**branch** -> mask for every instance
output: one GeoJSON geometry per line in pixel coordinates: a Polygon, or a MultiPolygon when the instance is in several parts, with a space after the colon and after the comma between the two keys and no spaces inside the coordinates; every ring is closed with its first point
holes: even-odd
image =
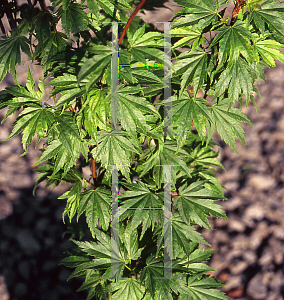
{"type": "Polygon", "coordinates": [[[95,161],[93,157],[92,160],[92,175],[95,181],[96,177],[96,175],[95,170],[96,172],[95,167],[95,161]]]}
{"type": "Polygon", "coordinates": [[[4,10],[7,16],[7,20],[8,19],[11,30],[15,29],[16,27],[17,29],[17,25],[13,17],[12,13],[11,8],[7,0],[2,0],[2,4],[4,8],[4,10]]]}
{"type": "Polygon", "coordinates": [[[230,25],[231,26],[233,25],[235,21],[238,16],[239,11],[246,0],[238,0],[235,5],[234,9],[232,13],[232,17],[230,25]]]}
{"type": "Polygon", "coordinates": [[[130,17],[125,27],[119,40],[119,46],[120,46],[125,35],[126,31],[130,25],[133,19],[138,12],[142,7],[146,1],[147,0],[142,0],[136,8],[135,10],[130,17]]]}
{"type": "Polygon", "coordinates": [[[95,164],[95,160],[92,156],[92,174],[94,187],[94,191],[96,188],[96,173],[95,164]]]}
{"type": "Polygon", "coordinates": [[[45,0],[38,0],[39,3],[42,10],[48,12],[50,11],[48,10],[47,7],[45,3],[45,0]]]}

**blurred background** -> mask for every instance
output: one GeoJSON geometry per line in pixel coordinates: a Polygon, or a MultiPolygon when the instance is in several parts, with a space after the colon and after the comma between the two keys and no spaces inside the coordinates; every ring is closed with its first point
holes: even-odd
{"type": "MultiPolygon", "coordinates": [[[[251,102],[243,110],[255,127],[244,123],[246,146],[236,139],[237,154],[221,140],[215,131],[213,139],[219,146],[214,148],[220,150],[220,159],[226,170],[216,170],[217,178],[227,189],[225,196],[229,200],[216,202],[224,208],[229,220],[209,218],[211,226],[214,230],[198,229],[215,250],[208,264],[217,271],[210,274],[225,282],[225,287],[221,289],[232,299],[245,300],[284,300],[284,140],[284,65],[277,62],[274,69],[265,68],[266,86],[261,79],[256,86],[263,98],[263,102],[256,94],[257,112],[251,102]]],[[[72,186],[65,183],[54,189],[43,190],[44,184],[40,184],[33,198],[32,191],[37,176],[32,167],[42,153],[35,149],[35,139],[30,146],[26,156],[19,157],[23,152],[20,135],[7,141],[0,141],[0,300],[65,300],[86,299],[86,292],[75,293],[83,281],[77,278],[66,281],[72,270],[58,264],[65,255],[64,251],[74,244],[68,241],[70,234],[66,231],[75,224],[63,224],[62,215],[67,200],[56,199],[72,186]]],[[[163,32],[163,25],[155,22],[169,21],[180,8],[170,0],[165,6],[153,11],[139,14],[145,22],[151,23],[163,32]]],[[[25,63],[17,68],[20,84],[25,85],[29,65],[35,79],[43,76],[41,68],[32,66],[23,55],[25,63]]],[[[11,133],[16,115],[8,118],[0,127],[0,139],[7,138],[11,133]]],[[[0,85],[0,90],[15,83],[11,75],[8,74],[0,85]]],[[[234,4],[231,0],[224,17],[231,16],[234,4]]],[[[0,121],[4,118],[6,110],[1,110],[0,121]]],[[[6,19],[2,22],[5,27],[10,28],[6,19]]],[[[81,228],[87,225],[82,221],[81,228]]],[[[37,148],[43,147],[41,142],[37,148]]],[[[203,96],[201,91],[197,96],[203,96]]],[[[201,245],[204,249],[210,247],[201,245]]]]}

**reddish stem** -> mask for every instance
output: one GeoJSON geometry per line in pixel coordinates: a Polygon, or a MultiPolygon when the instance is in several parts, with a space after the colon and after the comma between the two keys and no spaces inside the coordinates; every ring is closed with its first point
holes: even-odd
{"type": "Polygon", "coordinates": [[[244,2],[244,0],[239,0],[236,4],[233,11],[232,16],[232,18],[235,18],[233,19],[237,18],[240,8],[241,10],[242,5],[244,2]]]}
{"type": "Polygon", "coordinates": [[[118,44],[120,45],[118,46],[120,46],[125,35],[126,31],[130,25],[133,19],[138,12],[142,7],[146,1],[147,0],[142,0],[136,8],[134,12],[133,12],[126,25],[123,31],[118,44]]]}
{"type": "Polygon", "coordinates": [[[93,157],[92,160],[92,175],[94,179],[96,179],[95,166],[95,161],[93,157]]]}

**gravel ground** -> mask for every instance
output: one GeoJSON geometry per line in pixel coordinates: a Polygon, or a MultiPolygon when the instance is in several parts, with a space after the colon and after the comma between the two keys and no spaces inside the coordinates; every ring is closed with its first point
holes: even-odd
{"type": "MultiPolygon", "coordinates": [[[[260,299],[265,300],[280,300],[284,298],[284,264],[283,260],[284,248],[284,150],[284,101],[283,97],[284,65],[276,62],[276,68],[266,70],[266,87],[262,79],[257,87],[263,97],[263,101],[256,95],[257,111],[251,102],[243,111],[255,126],[244,124],[246,146],[236,139],[237,154],[221,140],[216,132],[212,137],[220,146],[220,159],[227,171],[216,170],[217,178],[227,189],[225,195],[229,201],[219,201],[228,216],[228,222],[223,219],[209,218],[213,231],[200,228],[198,230],[215,250],[208,265],[216,270],[212,275],[224,281],[225,285],[222,289],[231,299],[246,300],[260,299]]],[[[55,199],[71,187],[64,183],[52,192],[50,188],[44,192],[42,183],[33,198],[31,192],[37,176],[31,167],[40,155],[40,151],[35,149],[35,140],[29,148],[28,154],[23,157],[18,157],[23,152],[20,136],[0,143],[0,255],[0,300],[42,299],[84,299],[84,292],[74,293],[80,285],[80,281],[73,279],[66,284],[66,279],[70,274],[69,269],[56,265],[63,257],[63,251],[72,245],[61,238],[68,225],[62,224],[61,216],[65,203],[55,199]]],[[[144,19],[149,22],[170,20],[172,12],[168,11],[148,12],[144,19]]],[[[9,137],[15,116],[11,116],[0,127],[0,139],[9,137]]],[[[21,84],[25,84],[28,63],[18,67],[21,84]]],[[[13,83],[12,77],[8,74],[0,86],[0,90],[13,83]]],[[[41,68],[31,69],[36,78],[41,75],[41,68]]],[[[0,120],[4,117],[6,111],[0,111],[0,120]]]]}

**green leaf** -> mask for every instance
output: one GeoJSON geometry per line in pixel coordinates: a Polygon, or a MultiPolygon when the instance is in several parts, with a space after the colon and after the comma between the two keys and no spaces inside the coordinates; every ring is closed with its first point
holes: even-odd
{"type": "Polygon", "coordinates": [[[269,66],[276,67],[275,60],[281,61],[283,64],[284,62],[284,55],[280,53],[279,49],[283,46],[275,40],[261,40],[263,41],[259,41],[254,45],[255,49],[258,53],[269,66]]]}
{"type": "Polygon", "coordinates": [[[247,5],[248,11],[249,12],[250,12],[256,8],[261,9],[261,8],[260,4],[265,0],[247,0],[245,4],[246,7],[247,5]]]}
{"type": "Polygon", "coordinates": [[[42,133],[43,126],[45,130],[49,125],[51,127],[54,121],[53,115],[51,111],[47,109],[44,109],[40,106],[36,107],[28,107],[23,110],[19,115],[17,119],[17,123],[14,127],[9,137],[3,140],[7,140],[17,135],[24,129],[24,134],[22,138],[22,142],[24,150],[27,151],[23,155],[27,152],[29,143],[30,144],[35,133],[37,130],[37,133],[42,133]]]}
{"type": "Polygon", "coordinates": [[[223,95],[226,89],[228,89],[228,94],[231,101],[230,108],[239,100],[240,93],[243,93],[245,95],[246,99],[250,99],[250,97],[253,91],[254,76],[256,75],[256,71],[245,62],[245,60],[239,57],[236,63],[228,66],[222,73],[216,85],[214,99],[223,95]]]}
{"type": "Polygon", "coordinates": [[[104,231],[108,230],[110,223],[110,216],[111,192],[99,186],[96,190],[88,190],[83,193],[78,210],[77,221],[82,213],[86,211],[87,222],[89,227],[91,231],[98,225],[98,221],[99,219],[101,224],[104,231]]]}
{"type": "Polygon", "coordinates": [[[50,37],[44,37],[44,39],[43,44],[38,44],[36,47],[35,53],[34,53],[33,57],[37,57],[38,56],[42,59],[41,64],[44,68],[48,68],[49,64],[49,60],[62,51],[66,50],[67,45],[68,47],[68,43],[66,40],[67,36],[63,33],[58,31],[52,31],[50,37]]]}
{"type": "Polygon", "coordinates": [[[225,293],[220,291],[216,289],[216,287],[220,287],[224,286],[224,285],[220,283],[221,282],[213,278],[208,276],[201,279],[195,276],[191,276],[188,280],[188,284],[186,288],[183,288],[182,292],[177,300],[205,299],[203,300],[229,300],[229,296],[228,298],[225,293]]]}
{"type": "Polygon", "coordinates": [[[174,44],[172,48],[173,49],[174,49],[188,45],[193,41],[198,39],[202,37],[202,31],[200,28],[196,28],[186,27],[184,28],[175,28],[171,30],[171,37],[181,37],[181,39],[174,44]]]}
{"type": "Polygon", "coordinates": [[[64,1],[63,4],[63,8],[61,18],[62,22],[62,26],[67,36],[69,36],[71,31],[74,34],[78,33],[81,31],[88,30],[87,21],[88,23],[88,18],[86,14],[83,10],[85,7],[82,5],[78,3],[69,3],[68,7],[67,5],[67,0],[63,0],[66,2],[65,9],[64,8],[64,1]]]}
{"type": "Polygon", "coordinates": [[[99,17],[99,7],[96,1],[92,0],[87,0],[87,6],[95,16],[97,20],[99,17]]]}
{"type": "Polygon", "coordinates": [[[260,5],[261,9],[254,9],[248,16],[248,22],[252,23],[253,21],[258,29],[259,28],[262,33],[264,33],[265,27],[265,22],[268,26],[268,27],[272,33],[276,33],[283,37],[284,35],[284,30],[282,26],[284,24],[282,11],[283,13],[284,9],[284,3],[279,1],[265,0],[260,5]]]}
{"type": "Polygon", "coordinates": [[[154,81],[159,83],[163,83],[163,81],[156,75],[150,71],[137,68],[131,68],[131,72],[132,76],[133,76],[138,79],[140,84],[144,84],[149,82],[153,82],[154,81]]]}
{"type": "Polygon", "coordinates": [[[30,67],[28,67],[28,75],[26,81],[26,86],[30,93],[34,93],[35,82],[33,77],[32,76],[30,69],[30,67]]]}
{"type": "Polygon", "coordinates": [[[159,32],[147,32],[145,35],[145,24],[137,30],[132,37],[129,34],[129,42],[131,47],[147,47],[145,46],[152,47],[163,46],[164,43],[163,38],[163,34],[159,32]]]}
{"type": "Polygon", "coordinates": [[[121,221],[128,217],[134,216],[132,220],[131,225],[133,229],[137,228],[143,222],[143,228],[140,239],[141,240],[145,232],[150,225],[152,225],[152,230],[154,230],[155,223],[156,219],[162,220],[163,216],[163,211],[161,210],[163,203],[159,197],[152,192],[151,193],[150,189],[143,183],[139,181],[137,184],[128,184],[124,183],[122,184],[131,190],[125,191],[123,195],[119,195],[120,204],[119,208],[122,212],[119,217],[121,221]],[[127,210],[127,208],[139,208],[135,210],[127,210]],[[142,208],[150,208],[144,210],[142,208]]]}
{"type": "Polygon", "coordinates": [[[151,255],[146,258],[146,267],[143,268],[141,272],[140,280],[141,284],[145,282],[145,285],[147,289],[150,293],[153,298],[155,293],[158,288],[158,280],[153,278],[158,277],[163,277],[163,269],[164,265],[163,262],[163,258],[156,258],[152,255],[151,255]]]}
{"type": "Polygon", "coordinates": [[[64,216],[69,214],[69,219],[71,224],[71,221],[78,209],[80,201],[81,196],[81,192],[82,186],[81,181],[77,181],[72,187],[70,190],[66,192],[57,199],[63,199],[68,198],[65,210],[64,211],[62,216],[63,220],[64,224],[65,223],[64,218],[64,216]]]}
{"type": "MultiPolygon", "coordinates": [[[[179,168],[186,173],[189,178],[191,178],[192,169],[190,170],[185,163],[180,157],[182,155],[186,155],[188,154],[181,149],[178,152],[178,156],[176,155],[177,151],[176,141],[168,141],[168,139],[165,143],[163,148],[157,148],[153,155],[151,155],[151,149],[146,150],[140,160],[147,160],[140,166],[138,166],[139,170],[143,170],[139,176],[140,177],[144,176],[148,171],[154,167],[154,179],[160,188],[161,183],[163,179],[163,170],[161,165],[179,165],[173,168],[179,168]]],[[[173,179],[174,182],[174,178],[173,179]]]]}
{"type": "Polygon", "coordinates": [[[90,86],[98,80],[102,75],[108,65],[111,61],[111,57],[112,53],[111,49],[109,47],[109,51],[105,53],[93,56],[93,57],[85,61],[78,75],[78,81],[80,82],[84,79],[89,75],[92,74],[91,79],[89,83],[89,87],[90,86]]]}
{"type": "Polygon", "coordinates": [[[106,97],[108,90],[106,89],[101,90],[93,88],[88,94],[88,99],[84,104],[84,112],[83,110],[84,118],[84,124],[86,129],[90,136],[95,137],[97,134],[97,127],[98,127],[106,131],[109,129],[108,118],[110,118],[110,105],[109,101],[106,101],[106,97]]]}
{"type": "Polygon", "coordinates": [[[33,166],[35,166],[56,156],[60,151],[62,147],[63,147],[65,151],[65,148],[61,142],[60,140],[55,140],[51,141],[50,145],[47,146],[44,151],[40,158],[33,166]]]}
{"type": "Polygon", "coordinates": [[[70,1],[71,0],[63,0],[62,5],[63,10],[66,10],[68,8],[70,1]]]}
{"type": "Polygon", "coordinates": [[[202,49],[196,49],[189,52],[186,51],[178,56],[179,61],[173,66],[176,75],[183,74],[181,78],[182,79],[180,93],[179,92],[180,98],[183,93],[185,89],[190,83],[194,89],[194,96],[195,98],[197,93],[203,84],[207,76],[207,72],[206,72],[208,61],[208,57],[206,52],[202,49]]]}
{"type": "MultiPolygon", "coordinates": [[[[90,272],[90,276],[86,276],[85,282],[82,284],[80,288],[75,291],[78,292],[87,289],[91,288],[90,293],[89,291],[88,298],[86,299],[91,299],[90,294],[92,294],[91,291],[92,290],[94,290],[95,286],[96,288],[99,283],[100,285],[101,279],[101,272],[98,270],[87,270],[90,272]]],[[[91,296],[95,296],[95,294],[94,294],[91,296]]]]}
{"type": "Polygon", "coordinates": [[[11,106],[18,107],[18,108],[26,104],[27,105],[35,107],[41,105],[41,97],[39,96],[43,96],[39,93],[32,93],[28,91],[24,87],[20,86],[12,86],[10,87],[6,87],[6,91],[10,94],[14,96],[11,100],[6,102],[7,106],[11,106]]]}
{"type": "Polygon", "coordinates": [[[163,267],[164,269],[163,257],[156,258],[152,254],[146,258],[146,266],[142,269],[140,279],[141,284],[145,284],[147,291],[151,295],[152,299],[162,299],[173,300],[172,292],[178,294],[180,286],[176,279],[169,279],[165,278],[161,279],[157,279],[156,277],[163,277],[163,267]]]}
{"type": "MultiPolygon", "coordinates": [[[[106,272],[110,273],[111,269],[111,253],[109,247],[110,249],[110,244],[106,244],[90,242],[85,242],[85,245],[81,244],[78,244],[80,242],[74,241],[85,252],[91,253],[92,256],[96,256],[96,259],[91,260],[93,261],[83,263],[78,266],[77,267],[72,273],[69,278],[70,279],[71,278],[80,276],[80,277],[85,275],[85,273],[89,270],[93,270],[94,268],[102,270],[108,270],[102,275],[106,277],[106,272]]],[[[122,258],[119,258],[119,266],[120,272],[121,274],[124,268],[124,264],[122,258]]],[[[117,254],[116,252],[113,253],[117,254]]]]}
{"type": "MultiPolygon", "coordinates": [[[[189,225],[184,222],[179,214],[180,213],[174,213],[172,218],[172,222],[170,219],[166,226],[172,226],[171,230],[172,234],[172,243],[173,259],[176,259],[177,256],[180,251],[180,248],[188,257],[190,254],[190,245],[189,247],[190,241],[195,242],[205,244],[211,247],[212,247],[210,244],[205,241],[201,234],[195,231],[195,230],[196,229],[189,225]]],[[[166,227],[164,230],[166,231],[166,227]]]]}
{"type": "Polygon", "coordinates": [[[208,164],[212,165],[217,166],[225,170],[224,166],[219,162],[221,161],[214,159],[218,156],[219,152],[214,152],[211,147],[207,146],[205,147],[200,144],[198,144],[190,153],[187,162],[187,164],[195,163],[194,164],[195,167],[200,166],[207,166],[208,164]]]}
{"type": "Polygon", "coordinates": [[[150,115],[155,115],[161,117],[153,105],[148,102],[145,98],[129,95],[126,88],[120,88],[119,91],[119,101],[121,126],[134,137],[136,136],[136,130],[142,131],[146,132],[147,131],[145,114],[150,115]]]}
{"type": "Polygon", "coordinates": [[[175,17],[182,15],[186,16],[182,17],[172,24],[172,28],[177,28],[177,27],[194,25],[198,24],[198,27],[204,28],[211,24],[211,23],[216,24],[219,18],[217,14],[219,7],[219,1],[215,0],[209,1],[211,0],[177,0],[176,3],[181,6],[186,8],[180,10],[180,12],[175,14],[175,17]]]}
{"type": "MultiPolygon", "coordinates": [[[[115,11],[115,7],[117,6],[118,2],[122,3],[122,1],[118,1],[100,0],[96,0],[98,4],[102,9],[105,12],[112,17],[114,17],[113,16],[117,19],[115,20],[121,21],[120,16],[117,10],[115,11]],[[115,12],[115,16],[114,16],[114,12],[115,12]],[[115,2],[115,6],[114,4],[115,2]]],[[[130,9],[132,9],[129,6],[127,7],[130,9]]],[[[125,4],[125,1],[124,2],[125,4]]]]}
{"type": "MultiPolygon", "coordinates": [[[[39,167],[35,169],[37,173],[41,173],[41,175],[39,175],[36,181],[33,191],[33,195],[35,195],[35,191],[39,184],[47,179],[50,174],[52,174],[53,168],[54,167],[50,164],[46,164],[44,165],[39,167]]],[[[53,183],[52,180],[47,182],[44,188],[45,188],[53,183]]]]}
{"type": "Polygon", "coordinates": [[[133,229],[130,223],[129,222],[125,229],[123,235],[120,234],[121,237],[120,237],[123,242],[125,247],[127,251],[127,259],[128,257],[129,261],[134,260],[138,260],[141,255],[142,250],[146,247],[144,246],[143,248],[139,248],[138,239],[138,234],[136,229],[133,229]]]}
{"type": "Polygon", "coordinates": [[[67,267],[75,267],[79,265],[84,262],[89,262],[90,260],[91,259],[85,256],[77,256],[73,255],[73,256],[66,257],[62,260],[60,264],[65,265],[67,267]]]}
{"type": "MultiPolygon", "coordinates": [[[[190,98],[188,93],[184,93],[182,99],[177,100],[173,97],[172,103],[173,107],[172,108],[172,120],[178,127],[178,134],[184,135],[187,129],[191,131],[192,125],[192,119],[202,141],[206,138],[206,127],[205,118],[211,122],[214,122],[211,116],[210,107],[204,104],[209,102],[203,98],[190,98]]],[[[179,149],[181,145],[179,142],[177,148],[179,149]]]]}
{"type": "Polygon", "coordinates": [[[188,267],[192,264],[203,263],[201,262],[207,261],[209,260],[213,252],[215,252],[215,250],[203,249],[199,248],[195,249],[193,247],[195,244],[198,245],[198,243],[191,243],[190,246],[190,255],[188,256],[184,253],[183,252],[182,258],[178,260],[178,264],[188,267]]]}
{"type": "Polygon", "coordinates": [[[51,24],[53,24],[55,23],[55,19],[49,12],[45,11],[40,11],[35,18],[34,23],[36,35],[36,37],[40,45],[44,44],[43,43],[43,38],[45,37],[50,38],[51,36],[51,24]]]}
{"type": "Polygon", "coordinates": [[[15,30],[10,37],[6,36],[1,37],[4,38],[0,42],[0,83],[9,71],[17,82],[16,73],[16,64],[21,64],[21,58],[20,49],[30,57],[31,56],[28,39],[24,36],[22,36],[18,30],[15,30]]]}
{"type": "Polygon", "coordinates": [[[179,189],[180,196],[176,197],[174,203],[174,207],[179,209],[179,213],[180,213],[183,219],[188,225],[190,221],[196,222],[200,226],[211,229],[211,227],[206,216],[207,214],[209,217],[210,214],[215,217],[221,217],[227,219],[226,215],[221,206],[213,203],[214,201],[223,199],[220,195],[208,189],[203,187],[203,181],[194,182],[188,186],[184,185],[179,189]]]}
{"type": "Polygon", "coordinates": [[[106,136],[99,136],[97,145],[91,152],[95,161],[99,161],[103,165],[105,166],[106,170],[106,175],[108,179],[112,171],[109,165],[116,165],[118,170],[121,170],[122,174],[130,181],[129,175],[130,171],[130,161],[131,163],[130,154],[132,152],[139,154],[141,150],[135,146],[131,143],[131,139],[128,139],[122,136],[116,135],[116,131],[113,131],[111,135],[103,131],[100,133],[107,134],[106,136]]]}
{"type": "Polygon", "coordinates": [[[235,142],[234,135],[239,139],[246,145],[244,137],[244,132],[239,122],[244,122],[248,123],[253,126],[253,125],[250,121],[240,110],[236,108],[232,108],[228,110],[229,99],[225,99],[218,104],[215,104],[211,107],[212,111],[212,117],[214,120],[214,124],[216,121],[217,130],[223,140],[237,153],[238,153],[235,147],[235,142]]]}
{"type": "Polygon", "coordinates": [[[74,139],[81,141],[81,139],[78,128],[75,123],[73,119],[72,115],[69,114],[72,112],[64,112],[64,113],[60,115],[58,111],[56,110],[54,115],[56,123],[57,123],[55,129],[58,133],[59,135],[59,139],[63,144],[73,158],[75,150],[76,145],[75,144],[74,139]]]}
{"type": "Polygon", "coordinates": [[[110,284],[110,288],[111,292],[117,291],[116,292],[112,294],[111,299],[115,300],[119,300],[123,299],[128,300],[141,300],[145,291],[145,288],[139,284],[138,280],[134,278],[129,278],[125,279],[120,279],[118,282],[110,284]]]}
{"type": "Polygon", "coordinates": [[[64,168],[64,173],[67,173],[69,169],[75,165],[76,165],[76,159],[75,157],[71,158],[70,154],[68,153],[62,143],[61,142],[61,146],[58,150],[58,154],[57,152],[56,159],[54,165],[54,170],[52,175],[56,175],[55,174],[60,171],[60,169],[64,168]],[[67,162],[69,163],[66,163],[67,162]]]}
{"type": "MultiPolygon", "coordinates": [[[[107,277],[111,275],[111,271],[113,259],[117,260],[119,264],[119,269],[115,270],[115,273],[119,272],[121,278],[126,265],[130,262],[127,255],[127,251],[124,244],[125,240],[124,233],[125,235],[125,230],[124,226],[120,226],[119,231],[119,247],[116,246],[116,244],[111,243],[111,239],[110,236],[101,231],[96,228],[93,228],[94,235],[98,241],[84,242],[77,241],[71,240],[78,245],[80,249],[88,255],[92,257],[92,261],[90,262],[83,263],[77,266],[76,270],[72,273],[73,277],[76,276],[81,276],[79,275],[83,270],[92,269],[98,269],[104,271],[103,277],[107,277]]],[[[134,244],[136,244],[135,239],[138,237],[134,235],[134,244]]],[[[137,251],[141,254],[141,249],[137,251]]],[[[111,284],[108,288],[112,288],[111,284]]],[[[112,290],[116,290],[115,288],[112,290]]]]}
{"type": "Polygon", "coordinates": [[[240,21],[229,27],[225,26],[218,29],[219,33],[215,36],[212,42],[209,47],[212,48],[219,42],[220,47],[218,54],[218,65],[222,66],[229,55],[229,61],[232,61],[235,65],[237,62],[237,60],[240,54],[241,53],[250,65],[254,61],[254,57],[252,47],[249,42],[255,39],[251,33],[245,26],[245,22],[240,21]]]}
{"type": "Polygon", "coordinates": [[[133,36],[129,38],[130,47],[129,51],[133,58],[135,60],[144,64],[146,64],[146,58],[153,60],[163,65],[164,63],[164,56],[165,56],[164,52],[155,48],[159,47],[163,47],[164,45],[161,33],[149,32],[144,35],[145,25],[136,31],[133,36]],[[150,47],[156,47],[154,48],[148,48],[150,47]],[[158,39],[158,41],[155,40],[158,39]]]}
{"type": "Polygon", "coordinates": [[[64,104],[70,106],[74,103],[76,99],[81,97],[86,93],[85,86],[84,86],[87,82],[87,80],[82,81],[80,86],[79,84],[78,86],[77,78],[75,75],[69,74],[64,74],[60,76],[57,77],[47,84],[47,86],[53,86],[55,87],[52,92],[51,96],[55,96],[59,94],[61,94],[61,96],[57,102],[55,106],[55,108],[56,108],[64,104]]]}

